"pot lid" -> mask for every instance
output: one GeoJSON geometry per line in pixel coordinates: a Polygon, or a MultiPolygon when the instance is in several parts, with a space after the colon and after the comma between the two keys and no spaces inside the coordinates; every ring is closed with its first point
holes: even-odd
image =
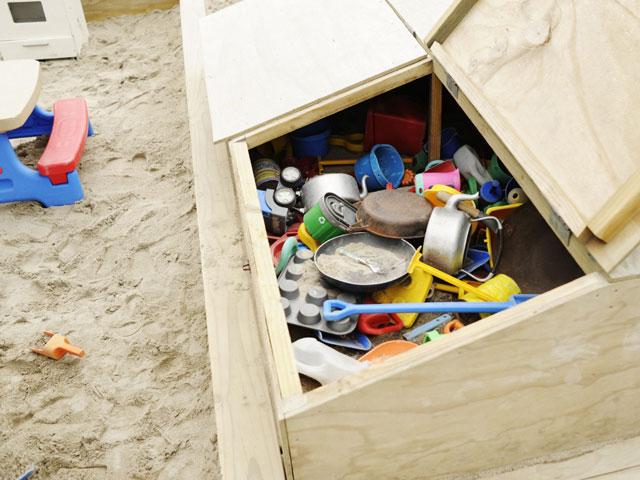
{"type": "Polygon", "coordinates": [[[566,230],[565,243],[578,242],[585,246],[588,254],[606,271],[612,271],[640,243],[640,216],[637,207],[640,202],[640,137],[637,132],[640,116],[640,64],[637,60],[637,45],[640,40],[640,4],[632,2],[603,2],[599,0],[585,0],[580,2],[479,0],[475,2],[455,2],[427,38],[438,75],[475,123],[487,125],[481,131],[559,236],[566,230]],[[601,226],[615,221],[622,227],[615,231],[601,226]]]}
{"type": "Polygon", "coordinates": [[[227,7],[202,19],[200,24],[206,84],[215,142],[232,137],[375,78],[426,58],[426,53],[385,0],[277,0],[245,0],[227,7]]]}

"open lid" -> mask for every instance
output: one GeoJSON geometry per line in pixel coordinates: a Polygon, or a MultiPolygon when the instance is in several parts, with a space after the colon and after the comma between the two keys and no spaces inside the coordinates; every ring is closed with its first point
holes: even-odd
{"type": "Polygon", "coordinates": [[[529,182],[534,194],[529,194],[536,204],[547,201],[551,208],[549,223],[561,225],[586,247],[588,254],[606,271],[612,271],[640,243],[640,133],[640,66],[637,50],[640,39],[640,2],[631,0],[612,2],[585,0],[579,2],[482,0],[456,0],[424,41],[429,45],[438,71],[445,71],[448,91],[465,98],[519,165],[522,176],[518,181],[529,182]]]}
{"type": "Polygon", "coordinates": [[[273,120],[402,67],[426,58],[426,52],[384,0],[244,0],[200,20],[207,89],[215,142],[236,136],[273,120]]]}

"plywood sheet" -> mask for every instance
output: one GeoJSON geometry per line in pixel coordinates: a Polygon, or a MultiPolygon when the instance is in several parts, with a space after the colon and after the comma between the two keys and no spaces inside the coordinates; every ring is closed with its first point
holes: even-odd
{"type": "Polygon", "coordinates": [[[206,78],[215,141],[234,136],[272,120],[425,57],[427,53],[414,38],[400,19],[384,0],[322,0],[244,0],[211,15],[201,21],[206,78]]]}
{"type": "MultiPolygon", "coordinates": [[[[634,126],[640,121],[640,64],[637,60],[636,46],[640,40],[640,2],[629,0],[610,1],[584,0],[579,2],[479,0],[442,44],[445,51],[453,58],[472,86],[494,110],[487,122],[509,126],[507,131],[501,131],[501,139],[512,151],[555,210],[575,235],[584,239],[588,236],[587,225],[597,210],[611,198],[631,174],[640,168],[640,138],[634,126]]],[[[616,262],[622,252],[625,256],[640,240],[640,216],[636,215],[621,233],[627,238],[624,247],[615,252],[605,252],[616,262]]]]}
{"type": "Polygon", "coordinates": [[[424,42],[424,40],[454,1],[455,0],[388,0],[389,3],[403,20],[419,41],[424,42]]]}

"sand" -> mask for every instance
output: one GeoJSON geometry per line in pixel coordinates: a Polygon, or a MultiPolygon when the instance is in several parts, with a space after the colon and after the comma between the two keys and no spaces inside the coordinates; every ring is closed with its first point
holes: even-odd
{"type": "MultiPolygon", "coordinates": [[[[44,62],[42,104],[49,107],[56,98],[86,96],[97,136],[90,138],[79,170],[87,198],[75,206],[46,209],[32,203],[0,205],[0,461],[0,478],[14,480],[31,464],[39,468],[36,478],[86,479],[135,479],[218,478],[215,428],[191,165],[178,8],[168,11],[108,20],[90,25],[90,43],[79,60],[44,62]],[[30,352],[30,348],[44,342],[41,332],[46,329],[63,334],[87,352],[83,360],[68,356],[57,362],[30,352]]],[[[42,152],[43,141],[32,141],[18,148],[31,161],[42,152]]]]}

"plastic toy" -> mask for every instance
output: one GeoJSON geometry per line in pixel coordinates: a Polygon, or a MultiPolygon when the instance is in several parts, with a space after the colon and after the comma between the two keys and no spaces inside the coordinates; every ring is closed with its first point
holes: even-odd
{"type": "Polygon", "coordinates": [[[362,362],[343,354],[311,337],[304,337],[292,343],[297,370],[302,374],[315,380],[324,385],[340,379],[346,376],[357,372],[367,367],[368,363],[362,362]]]}
{"type": "Polygon", "coordinates": [[[385,143],[393,145],[404,154],[413,155],[421,151],[426,130],[426,123],[427,113],[424,105],[405,96],[391,94],[380,97],[373,101],[367,113],[364,142],[365,151],[371,149],[372,145],[385,143]]]}
{"type": "Polygon", "coordinates": [[[391,340],[378,345],[358,360],[361,362],[376,362],[383,361],[388,358],[405,352],[413,349],[418,346],[414,343],[402,340],[391,340]]]}
{"type": "Polygon", "coordinates": [[[446,172],[426,172],[421,174],[417,174],[415,178],[415,184],[416,194],[423,195],[424,191],[429,189],[436,185],[445,185],[458,190],[461,188],[460,173],[458,169],[446,172]]]}
{"type": "Polygon", "coordinates": [[[467,145],[465,145],[456,151],[453,157],[454,162],[462,174],[466,178],[474,178],[478,183],[481,186],[493,179],[482,164],[477,154],[474,149],[467,145]]]}
{"type": "Polygon", "coordinates": [[[0,134],[0,203],[35,200],[46,207],[66,205],[72,204],[82,199],[84,194],[76,168],[84,150],[87,136],[93,135],[93,130],[89,121],[86,101],[81,98],[58,100],[54,105],[53,113],[36,106],[24,124],[20,127],[0,134]],[[10,139],[38,136],[51,134],[47,145],[37,165],[37,172],[22,164],[10,143],[10,139]]]}
{"type": "MultiPolygon", "coordinates": [[[[521,294],[520,286],[510,277],[504,274],[498,274],[488,281],[477,287],[477,291],[479,291],[489,295],[500,302],[507,301],[511,296],[521,294]]],[[[462,299],[469,302],[476,302],[482,300],[473,292],[469,292],[462,296],[462,299]]]]}
{"type": "Polygon", "coordinates": [[[359,316],[358,323],[358,330],[364,334],[376,336],[400,330],[404,327],[403,323],[397,314],[390,314],[382,313],[380,314],[363,314],[359,316]]]}
{"type": "Polygon", "coordinates": [[[495,180],[490,181],[485,183],[480,187],[480,196],[483,201],[488,204],[492,204],[498,202],[504,197],[504,193],[499,181],[495,180]]]}
{"type": "Polygon", "coordinates": [[[504,185],[512,178],[507,172],[505,172],[501,163],[496,154],[494,153],[491,158],[488,165],[487,170],[491,177],[499,182],[504,185]]]}
{"type": "Polygon", "coordinates": [[[423,339],[423,343],[426,343],[437,340],[443,336],[436,330],[432,330],[434,331],[427,332],[424,337],[423,339]]]}
{"type": "Polygon", "coordinates": [[[329,139],[331,132],[329,120],[323,119],[306,126],[291,133],[290,137],[294,155],[299,158],[304,157],[323,157],[329,152],[329,139]]]}
{"type": "Polygon", "coordinates": [[[522,204],[526,203],[529,199],[528,197],[522,188],[517,187],[510,190],[507,194],[506,198],[508,204],[512,205],[513,204],[522,204]]]}
{"type": "Polygon", "coordinates": [[[436,278],[437,278],[470,293],[474,293],[479,299],[486,301],[495,301],[496,299],[491,295],[465,282],[420,261],[422,254],[421,248],[418,248],[408,268],[408,273],[411,274],[416,269],[420,269],[436,278]]]}
{"type": "Polygon", "coordinates": [[[337,335],[326,333],[327,332],[316,331],[316,335],[318,339],[325,344],[362,351],[370,351],[373,345],[366,335],[357,331],[347,335],[337,335]]]}
{"type": "Polygon", "coordinates": [[[357,314],[376,313],[400,313],[407,312],[430,313],[496,313],[524,302],[536,296],[535,294],[512,295],[509,300],[504,302],[441,302],[374,304],[351,304],[338,299],[325,301],[323,305],[323,313],[325,321],[338,321],[357,314]]]}
{"type": "Polygon", "coordinates": [[[448,334],[456,330],[458,330],[464,327],[465,326],[460,320],[456,319],[446,323],[443,328],[443,332],[444,334],[448,334]]]}
{"type": "MultiPolygon", "coordinates": [[[[409,278],[401,283],[373,293],[372,296],[375,301],[379,303],[409,303],[424,302],[429,294],[433,281],[433,276],[421,270],[417,269],[410,274],[409,278]]],[[[398,315],[405,327],[410,328],[418,317],[418,313],[405,313],[398,315]]]]}
{"type": "Polygon", "coordinates": [[[363,142],[364,138],[364,134],[360,133],[352,133],[354,134],[338,135],[331,135],[328,143],[332,146],[336,146],[341,147],[352,153],[361,153],[364,151],[363,142]]]}
{"type": "Polygon", "coordinates": [[[32,348],[33,352],[46,356],[55,360],[58,360],[64,357],[67,353],[79,357],[84,357],[85,353],[84,350],[76,346],[72,345],[66,337],[50,331],[44,331],[43,333],[50,338],[43,348],[32,348]]]}
{"type": "Polygon", "coordinates": [[[299,240],[313,252],[314,252],[318,249],[320,245],[308,232],[303,222],[300,226],[298,230],[298,236],[299,240]]]}
{"type": "Polygon", "coordinates": [[[449,313],[445,313],[426,323],[417,327],[414,329],[402,335],[407,340],[413,340],[426,333],[427,332],[434,330],[438,328],[442,325],[454,319],[453,314],[449,313]]]}
{"type": "Polygon", "coordinates": [[[405,166],[402,158],[398,152],[392,145],[384,144],[380,144],[374,146],[369,153],[365,154],[355,163],[354,170],[357,181],[360,183],[366,174],[369,178],[365,181],[369,191],[381,190],[386,188],[389,182],[393,188],[397,188],[400,184],[404,175],[405,166]]]}

